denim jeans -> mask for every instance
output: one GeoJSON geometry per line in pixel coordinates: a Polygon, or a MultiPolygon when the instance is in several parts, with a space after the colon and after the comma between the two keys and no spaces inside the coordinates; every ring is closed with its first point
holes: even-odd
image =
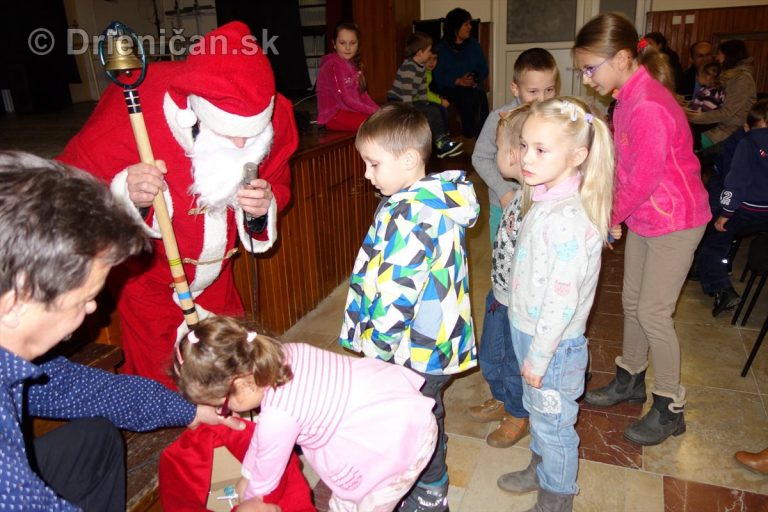
{"type": "Polygon", "coordinates": [[[525,418],[530,416],[523,405],[523,382],[520,372],[520,367],[512,343],[507,307],[495,300],[492,289],[487,296],[483,329],[478,352],[479,364],[483,375],[489,385],[493,397],[504,403],[506,412],[518,418],[525,418]]]}
{"type": "MultiPolygon", "coordinates": [[[[560,494],[576,494],[579,488],[576,483],[578,467],[578,450],[579,438],[574,427],[577,419],[579,407],[575,400],[583,393],[588,356],[588,343],[585,337],[581,336],[573,339],[561,340],[538,389],[523,383],[523,404],[530,414],[531,450],[542,457],[542,461],[536,468],[540,486],[548,491],[560,494]]],[[[533,337],[511,326],[511,334],[514,347],[519,361],[523,362],[532,342],[533,337]]]]}

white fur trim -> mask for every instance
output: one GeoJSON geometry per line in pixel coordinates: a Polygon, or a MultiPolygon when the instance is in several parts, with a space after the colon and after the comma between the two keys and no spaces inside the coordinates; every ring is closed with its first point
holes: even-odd
{"type": "Polygon", "coordinates": [[[226,254],[227,232],[227,210],[221,210],[214,213],[204,213],[204,224],[203,245],[200,254],[195,258],[201,261],[215,261],[214,263],[198,264],[195,268],[195,278],[189,285],[194,297],[201,293],[219,277],[223,263],[222,259],[226,254]]]}
{"type": "Polygon", "coordinates": [[[187,109],[179,110],[176,114],[176,119],[180,127],[185,128],[191,128],[197,123],[198,119],[194,112],[188,108],[187,109]]]}
{"type": "Polygon", "coordinates": [[[247,117],[229,113],[217,107],[205,99],[195,95],[189,95],[188,102],[190,107],[201,121],[212,130],[221,135],[235,137],[253,137],[260,134],[271,122],[275,98],[271,98],[269,105],[261,113],[247,117]]]}
{"type": "Polygon", "coordinates": [[[152,238],[161,238],[160,232],[147,225],[144,218],[140,215],[139,210],[130,199],[127,186],[127,168],[115,175],[110,184],[110,189],[112,193],[119,201],[125,205],[128,211],[138,222],[142,227],[145,233],[152,238]]]}
{"type": "Polygon", "coordinates": [[[186,152],[190,152],[193,148],[194,141],[191,127],[184,127],[180,126],[176,116],[181,110],[166,91],[163,100],[163,108],[166,121],[175,139],[186,152]]]}
{"type": "MultiPolygon", "coordinates": [[[[253,237],[253,253],[260,253],[265,252],[271,248],[277,238],[277,206],[274,198],[273,198],[268,209],[267,228],[268,240],[258,240],[253,237]]],[[[239,236],[244,247],[248,252],[251,252],[251,238],[245,227],[244,211],[238,206],[235,213],[239,236]]]]}

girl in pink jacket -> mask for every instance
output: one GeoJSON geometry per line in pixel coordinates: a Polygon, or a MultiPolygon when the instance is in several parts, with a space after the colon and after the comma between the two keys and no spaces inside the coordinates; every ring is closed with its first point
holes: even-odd
{"type": "Polygon", "coordinates": [[[624,337],[622,356],[617,358],[617,375],[607,386],[588,392],[584,400],[593,405],[610,406],[626,401],[643,403],[646,399],[645,376],[649,355],[654,368],[653,405],[647,414],[624,430],[624,438],[642,445],[654,445],[685,431],[683,412],[686,391],[680,384],[680,349],[672,318],[676,302],[692,261],[694,252],[711,217],[697,159],[693,152],[692,136],[684,112],[675,99],[673,74],[666,60],[644,40],[640,40],[632,22],[620,15],[606,12],[590,20],[578,33],[573,54],[583,76],[583,83],[592,87],[600,94],[614,93],[617,103],[614,113],[614,139],[617,162],[611,232],[616,239],[621,236],[621,223],[627,224],[623,289],[624,337]]]}
{"type": "Polygon", "coordinates": [[[367,92],[358,49],[359,41],[359,29],[354,23],[341,23],[335,28],[333,45],[335,52],[324,56],[321,61],[316,83],[318,102],[318,125],[324,125],[328,130],[347,131],[356,131],[362,123],[373,113],[380,108],[370,97],[367,92]]]}

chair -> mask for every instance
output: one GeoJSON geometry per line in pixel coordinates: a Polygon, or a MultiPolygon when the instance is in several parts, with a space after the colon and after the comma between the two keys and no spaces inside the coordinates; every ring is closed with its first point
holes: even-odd
{"type": "MultiPolygon", "coordinates": [[[[751,272],[744,292],[730,324],[735,325],[738,320],[744,306],[746,304],[755,282],[758,277],[760,278],[759,282],[741,322],[741,326],[745,325],[760,295],[768,277],[768,234],[761,234],[754,239],[750,246],[747,262],[747,269],[751,272]]],[[[745,377],[750,368],[759,349],[768,331],[768,315],[767,315],[749,356],[741,373],[741,377],[745,377]]]]}

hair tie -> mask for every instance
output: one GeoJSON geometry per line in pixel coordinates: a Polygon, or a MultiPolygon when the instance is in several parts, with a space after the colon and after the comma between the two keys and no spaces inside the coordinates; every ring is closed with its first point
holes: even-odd
{"type": "Polygon", "coordinates": [[[644,38],[640,38],[640,39],[637,44],[637,51],[638,53],[642,53],[649,45],[648,39],[644,38]]]}
{"type": "Polygon", "coordinates": [[[570,120],[574,122],[578,120],[578,113],[576,105],[566,100],[563,100],[560,109],[560,113],[569,115],[570,120]]]}
{"type": "Polygon", "coordinates": [[[246,338],[246,339],[248,343],[252,343],[258,334],[255,332],[248,332],[246,338]]]}
{"type": "Polygon", "coordinates": [[[587,124],[592,125],[592,122],[594,118],[593,114],[589,113],[585,113],[585,122],[586,120],[587,124]]]}

